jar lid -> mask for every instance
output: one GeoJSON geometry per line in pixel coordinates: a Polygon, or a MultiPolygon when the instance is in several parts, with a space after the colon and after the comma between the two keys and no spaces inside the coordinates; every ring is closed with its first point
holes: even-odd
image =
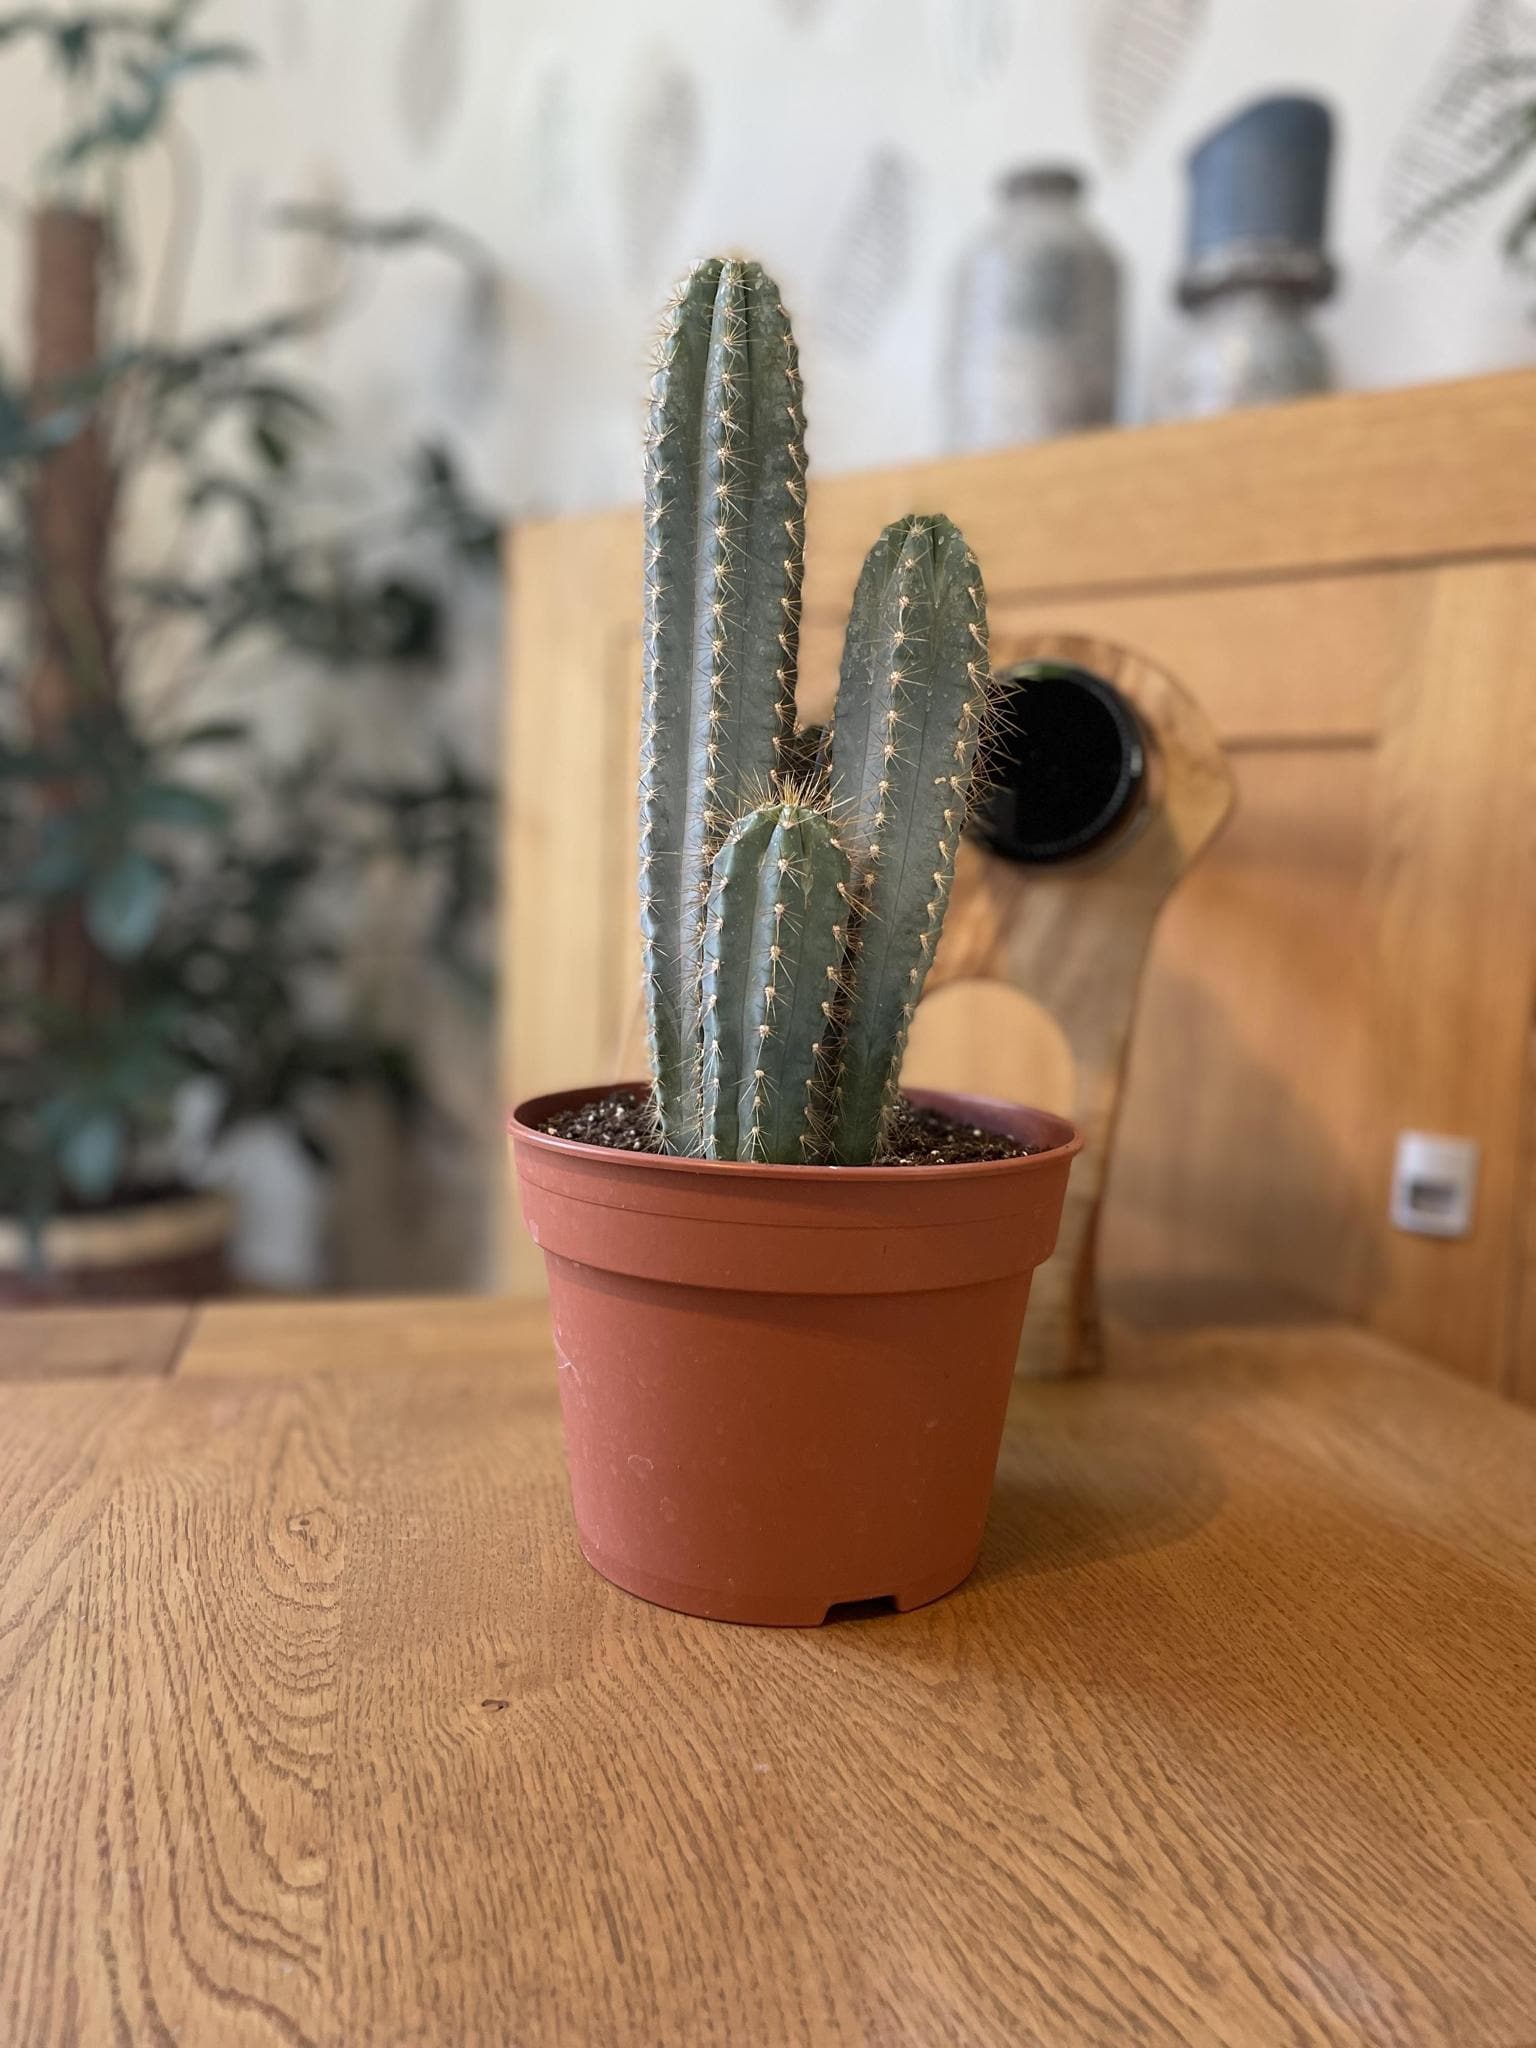
{"type": "Polygon", "coordinates": [[[1188,157],[1190,192],[1186,257],[1186,284],[1221,275],[1228,252],[1245,251],[1250,265],[1255,252],[1269,252],[1294,281],[1299,270],[1310,270],[1326,290],[1333,273],[1323,257],[1334,126],[1330,108],[1319,99],[1301,95],[1276,95],[1250,104],[1206,136],[1188,157]]]}

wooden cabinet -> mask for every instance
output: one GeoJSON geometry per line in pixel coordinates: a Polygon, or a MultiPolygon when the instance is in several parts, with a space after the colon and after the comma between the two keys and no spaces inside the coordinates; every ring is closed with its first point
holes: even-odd
{"type": "MultiPolygon", "coordinates": [[[[813,708],[829,698],[846,604],[863,551],[885,520],[909,509],[945,509],[967,529],[988,578],[999,663],[1062,631],[1119,644],[1173,673],[1200,698],[1227,748],[1239,789],[1234,817],[1164,916],[1151,956],[1106,1215],[1102,1260],[1111,1297],[1193,1289],[1226,1303],[1282,1295],[1378,1330],[1485,1384],[1536,1398],[1536,383],[1535,373],[1343,399],[822,482],[810,497],[803,693],[813,708]],[[1393,1230],[1387,1204],[1396,1134],[1413,1127],[1473,1137],[1483,1153],[1476,1225],[1468,1239],[1441,1242],[1393,1230]]],[[[514,536],[506,829],[504,1069],[508,1097],[614,1072],[632,1035],[638,968],[632,885],[639,549],[637,513],[529,525],[514,536]]],[[[1064,1047],[1013,1000],[949,992],[922,1023],[922,1070],[1061,1101],[1073,1078],[1064,1047]]],[[[513,1278],[536,1278],[520,1251],[513,1278]]]]}

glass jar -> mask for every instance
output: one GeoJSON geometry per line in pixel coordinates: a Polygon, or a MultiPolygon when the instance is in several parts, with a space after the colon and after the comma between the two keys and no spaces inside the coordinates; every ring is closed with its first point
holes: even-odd
{"type": "Polygon", "coordinates": [[[1082,205],[1083,179],[1070,167],[1041,165],[1018,168],[1001,180],[993,218],[958,266],[943,377],[948,447],[960,452],[1033,441],[1112,422],[1116,415],[1119,358],[1120,282],[1118,259],[1090,222],[1082,205]]]}
{"type": "Polygon", "coordinates": [[[1310,318],[1312,297],[1284,284],[1254,281],[1228,287],[1191,307],[1166,364],[1155,410],[1160,419],[1204,417],[1235,407],[1268,404],[1332,389],[1334,380],[1328,348],[1310,318]]]}

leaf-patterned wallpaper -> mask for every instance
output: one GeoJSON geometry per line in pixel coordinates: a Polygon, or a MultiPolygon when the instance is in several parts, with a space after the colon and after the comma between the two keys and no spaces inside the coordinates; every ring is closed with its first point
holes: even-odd
{"type": "Polygon", "coordinates": [[[700,173],[704,120],[699,79],[689,65],[660,50],[647,49],[638,53],[631,70],[617,156],[614,162],[614,215],[628,280],[641,287],[656,278],[660,259],[669,246],[680,212],[696,188],[700,173]]]}
{"type": "Polygon", "coordinates": [[[1090,0],[1091,29],[1086,64],[1090,119],[1107,161],[1118,168],[1130,160],[1146,134],[1155,127],[1158,114],[1189,58],[1207,13],[1210,0],[1090,0]]]}
{"type": "MultiPolygon", "coordinates": [[[[1332,231],[1345,289],[1326,316],[1345,379],[1362,385],[1452,375],[1536,357],[1527,291],[1499,265],[1499,204],[1468,208],[1439,248],[1391,249],[1393,229],[1436,183],[1465,170],[1472,131],[1457,82],[1469,63],[1536,52],[1535,0],[1111,0],[646,0],[561,0],[369,0],[209,0],[220,31],[250,37],[269,61],[253,84],[188,96],[203,231],[191,272],[192,303],[234,318],[244,295],[319,285],[320,252],[280,244],[258,251],[264,210],[322,192],[373,214],[427,207],[462,223],[493,255],[500,281],[468,295],[429,261],[408,263],[366,295],[354,324],[330,344],[325,367],[373,433],[392,407],[459,439],[481,482],[513,511],[577,507],[633,494],[648,332],[671,277],[693,255],[714,247],[755,252],[779,275],[804,339],[814,459],[825,469],[907,459],[940,450],[947,294],[958,255],[983,224],[998,174],[1028,158],[1075,159],[1089,172],[1094,213],[1128,269],[1127,412],[1133,416],[1173,327],[1187,148],[1222,117],[1266,89],[1314,89],[1332,100],[1342,121],[1332,231]]],[[[0,68],[0,178],[22,184],[35,131],[19,74],[0,68]]]]}
{"type": "Polygon", "coordinates": [[[893,149],[879,149],[870,156],[841,211],[824,261],[817,300],[820,327],[830,343],[850,355],[863,355],[874,348],[899,306],[910,279],[914,241],[915,180],[909,160],[893,149]]]}
{"type": "Polygon", "coordinates": [[[1387,164],[1383,198],[1388,216],[1398,233],[1421,232],[1433,246],[1450,251],[1474,229],[1482,211],[1472,195],[1508,143],[1509,124],[1536,101],[1536,9],[1520,0],[1469,0],[1453,27],[1437,65],[1406,120],[1387,164]]]}
{"type": "Polygon", "coordinates": [[[427,151],[439,140],[455,116],[464,86],[469,26],[466,18],[470,0],[414,0],[398,50],[396,103],[400,130],[414,150],[427,151]]]}

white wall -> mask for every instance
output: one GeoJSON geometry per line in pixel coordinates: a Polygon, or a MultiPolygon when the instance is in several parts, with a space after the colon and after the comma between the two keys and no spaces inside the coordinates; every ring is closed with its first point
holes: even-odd
{"type": "MultiPolygon", "coordinates": [[[[257,232],[264,207],[292,197],[332,195],[371,213],[427,206],[471,227],[506,270],[500,329],[470,315],[462,285],[447,267],[420,258],[378,286],[328,357],[366,437],[425,414],[461,435],[484,484],[514,510],[581,507],[633,494],[647,333],[670,278],[695,255],[717,247],[750,250],[777,272],[802,332],[815,459],[830,469],[931,452],[940,447],[936,382],[946,284],[956,253],[983,215],[993,174],[1018,157],[1069,155],[1094,170],[1097,213],[1127,261],[1132,283],[1128,408],[1137,411],[1149,361],[1175,316],[1168,300],[1181,236],[1184,149],[1213,122],[1254,93],[1287,86],[1322,92],[1342,117],[1333,229],[1345,289],[1326,316],[1344,381],[1361,386],[1450,376],[1531,359],[1536,350],[1526,291],[1499,266],[1495,206],[1450,254],[1390,255],[1385,191],[1391,154],[1458,41],[1522,18],[1509,0],[987,0],[256,0],[211,0],[209,27],[250,37],[269,55],[263,78],[210,78],[187,91],[197,143],[200,231],[191,308],[229,315],[293,287],[297,252],[257,232]],[[1105,161],[1105,48],[1123,65],[1122,96],[1142,130],[1125,162],[1105,161]],[[1137,51],[1183,20],[1194,29],[1162,97],[1137,85],[1137,51]]],[[[16,186],[36,123],[37,98],[10,62],[0,73],[4,177],[16,186]]]]}

